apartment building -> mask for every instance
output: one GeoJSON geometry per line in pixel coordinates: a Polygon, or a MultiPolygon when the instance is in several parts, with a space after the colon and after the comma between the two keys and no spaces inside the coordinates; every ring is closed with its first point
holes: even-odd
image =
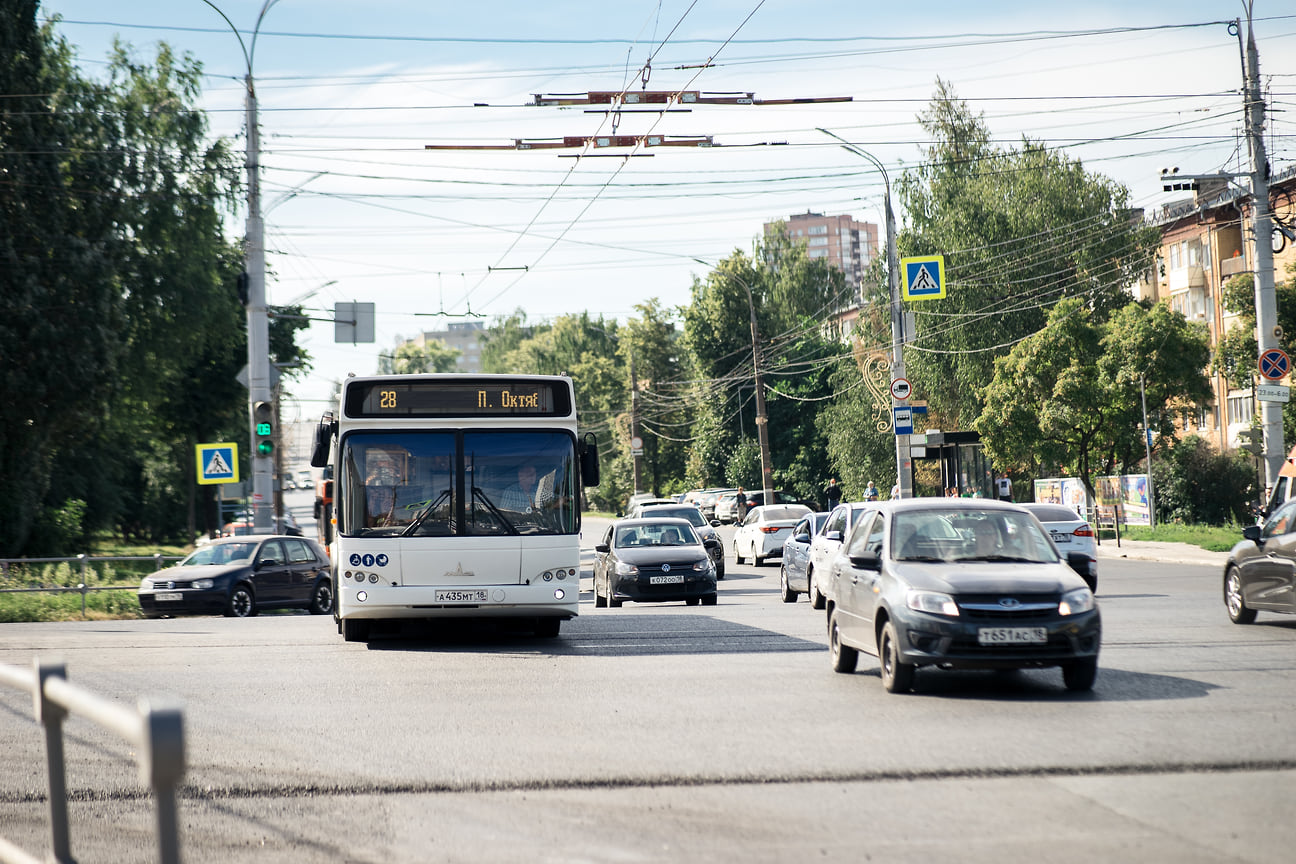
{"type": "Polygon", "coordinates": [[[459,350],[458,371],[471,373],[482,371],[480,340],[485,331],[484,322],[477,320],[463,322],[452,322],[447,324],[445,330],[426,331],[410,340],[415,346],[423,347],[430,341],[440,341],[448,347],[459,350]]]}
{"type": "Polygon", "coordinates": [[[848,284],[857,292],[868,266],[878,254],[878,225],[855,220],[851,215],[827,215],[808,211],[803,214],[795,214],[784,220],[764,223],[764,234],[769,235],[782,224],[789,237],[806,245],[808,257],[823,258],[846,275],[848,284]]]}
{"type": "MultiPolygon", "coordinates": [[[[1166,302],[1190,320],[1202,322],[1209,330],[1212,346],[1240,321],[1239,316],[1224,311],[1221,300],[1222,286],[1232,276],[1253,271],[1250,211],[1247,204],[1248,194],[1224,181],[1203,182],[1191,199],[1169,203],[1147,217],[1162,232],[1162,241],[1153,270],[1133,288],[1138,298],[1166,302]]],[[[1233,388],[1220,374],[1213,377],[1214,403],[1196,406],[1177,418],[1185,432],[1200,435],[1222,449],[1238,446],[1238,432],[1249,427],[1256,410],[1252,388],[1233,388]]],[[[1275,217],[1288,226],[1296,226],[1296,167],[1274,176],[1269,182],[1275,217]]],[[[1296,244],[1279,234],[1270,241],[1273,249],[1275,282],[1296,278],[1287,268],[1296,264],[1296,244]]],[[[1296,334],[1286,334],[1284,347],[1290,352],[1296,347],[1296,334]]]]}

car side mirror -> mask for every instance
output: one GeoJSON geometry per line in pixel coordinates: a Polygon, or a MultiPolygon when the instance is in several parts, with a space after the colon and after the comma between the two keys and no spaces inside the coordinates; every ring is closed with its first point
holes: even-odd
{"type": "Polygon", "coordinates": [[[604,543],[600,543],[595,545],[595,551],[601,554],[607,554],[610,550],[610,546],[604,543]]]}
{"type": "Polygon", "coordinates": [[[811,543],[811,538],[809,534],[803,533],[797,535],[793,538],[794,542],[805,544],[811,543]]]}
{"type": "Polygon", "coordinates": [[[1090,558],[1083,552],[1072,551],[1067,553],[1066,559],[1069,566],[1079,574],[1087,578],[1090,574],[1090,558]]]}
{"type": "Polygon", "coordinates": [[[709,524],[713,527],[720,527],[723,523],[718,519],[713,518],[709,524]]]}
{"type": "Polygon", "coordinates": [[[825,539],[840,542],[843,538],[843,532],[836,530],[826,531],[824,535],[825,539]]]}
{"type": "Polygon", "coordinates": [[[1250,525],[1243,528],[1243,538],[1259,544],[1261,540],[1261,534],[1262,528],[1258,525],[1250,525]]]}
{"type": "Polygon", "coordinates": [[[880,558],[878,554],[875,550],[867,550],[861,554],[849,556],[849,560],[852,566],[858,569],[874,571],[880,571],[880,558]]]}

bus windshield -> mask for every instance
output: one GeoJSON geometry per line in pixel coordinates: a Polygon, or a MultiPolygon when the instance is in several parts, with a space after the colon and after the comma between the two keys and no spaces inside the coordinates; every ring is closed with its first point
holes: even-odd
{"type": "Polygon", "coordinates": [[[569,432],[550,430],[494,430],[472,431],[448,429],[405,431],[355,431],[343,437],[340,488],[335,490],[340,534],[361,537],[389,536],[424,537],[575,534],[579,527],[577,511],[575,441],[569,432]]]}

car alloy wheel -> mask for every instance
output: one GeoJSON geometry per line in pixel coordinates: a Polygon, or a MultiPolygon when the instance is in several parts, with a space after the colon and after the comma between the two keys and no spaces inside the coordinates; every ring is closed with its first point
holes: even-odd
{"type": "Polygon", "coordinates": [[[254,596],[249,586],[243,583],[238,583],[232,590],[227,604],[226,617],[250,617],[256,613],[254,596]]]}
{"type": "Polygon", "coordinates": [[[817,610],[821,610],[825,608],[826,604],[826,598],[819,590],[817,582],[813,570],[809,570],[807,575],[808,585],[808,594],[812,607],[817,610]]]}
{"type": "Polygon", "coordinates": [[[830,652],[833,670],[839,673],[847,674],[855,672],[858,660],[858,650],[846,645],[841,642],[840,633],[836,611],[834,611],[830,620],[829,629],[830,652]]]}
{"type": "Polygon", "coordinates": [[[1256,618],[1256,611],[1246,606],[1243,598],[1240,579],[1240,572],[1236,566],[1231,566],[1226,573],[1224,585],[1224,596],[1227,612],[1231,621],[1237,624],[1249,624],[1254,622],[1256,618]]]}
{"type": "Polygon", "coordinates": [[[798,593],[791,590],[787,579],[786,564],[780,565],[780,589],[782,602],[787,603],[794,603],[797,601],[798,593]]]}
{"type": "Polygon", "coordinates": [[[332,610],[332,592],[330,582],[326,579],[322,579],[316,586],[312,594],[312,599],[309,609],[311,613],[317,615],[324,614],[332,610]]]}

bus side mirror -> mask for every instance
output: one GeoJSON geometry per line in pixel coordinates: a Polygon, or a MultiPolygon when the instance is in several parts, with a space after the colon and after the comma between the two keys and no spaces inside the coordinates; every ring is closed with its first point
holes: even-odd
{"type": "Polygon", "coordinates": [[[332,438],[336,431],[337,425],[332,413],[325,413],[317,426],[310,463],[312,467],[323,468],[327,466],[332,438]]]}
{"type": "Polygon", "coordinates": [[[582,439],[578,449],[582,482],[584,486],[598,486],[600,482],[600,472],[597,441],[593,433],[586,432],[582,439]]]}

